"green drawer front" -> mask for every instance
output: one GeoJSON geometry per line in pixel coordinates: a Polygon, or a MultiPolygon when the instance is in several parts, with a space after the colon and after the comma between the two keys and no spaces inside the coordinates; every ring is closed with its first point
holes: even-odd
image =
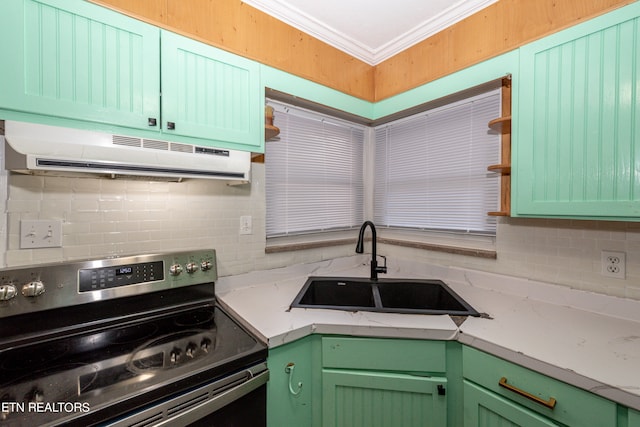
{"type": "Polygon", "coordinates": [[[441,341],[408,340],[398,339],[380,339],[336,337],[322,337],[322,359],[323,367],[334,368],[414,372],[446,372],[446,343],[441,341]]]}
{"type": "Polygon", "coordinates": [[[465,380],[464,383],[464,427],[557,427],[557,424],[553,421],[496,394],[465,380]]]}
{"type": "Polygon", "coordinates": [[[615,426],[617,414],[616,404],[608,400],[560,381],[551,378],[469,347],[464,346],[463,351],[463,374],[465,378],[554,420],[572,426],[607,427],[615,426]],[[517,394],[499,385],[499,380],[504,377],[511,386],[525,391],[547,402],[551,397],[556,400],[555,408],[551,409],[517,394]]]}

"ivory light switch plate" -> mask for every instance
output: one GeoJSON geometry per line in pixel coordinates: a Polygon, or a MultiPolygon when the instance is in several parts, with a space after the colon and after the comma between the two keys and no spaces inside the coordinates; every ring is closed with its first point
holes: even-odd
{"type": "Polygon", "coordinates": [[[252,234],[252,216],[241,216],[240,219],[240,234],[243,235],[247,235],[252,234]]]}
{"type": "Polygon", "coordinates": [[[20,225],[20,248],[24,249],[62,247],[62,220],[21,220],[20,225]]]}

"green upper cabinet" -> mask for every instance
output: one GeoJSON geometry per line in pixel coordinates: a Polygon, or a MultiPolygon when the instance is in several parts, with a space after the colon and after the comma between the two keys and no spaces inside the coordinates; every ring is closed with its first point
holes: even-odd
{"type": "Polygon", "coordinates": [[[111,11],[83,2],[72,2],[60,0],[16,0],[2,2],[0,6],[0,38],[5,41],[0,76],[3,86],[0,96],[0,108],[22,113],[38,114],[145,129],[149,127],[149,118],[159,118],[160,111],[159,88],[159,29],[111,11]]]}
{"type": "Polygon", "coordinates": [[[162,90],[163,132],[186,136],[214,139],[254,147],[262,145],[263,109],[263,92],[260,86],[259,67],[257,63],[220,50],[210,46],[163,30],[162,35],[162,90]]]}
{"type": "Polygon", "coordinates": [[[520,74],[517,116],[514,125],[517,137],[513,150],[513,216],[532,216],[640,220],[640,54],[640,3],[635,3],[523,47],[520,51],[520,74]]]}
{"type": "Polygon", "coordinates": [[[133,135],[250,151],[264,151],[263,125],[264,91],[261,86],[259,64],[188,38],[171,33],[82,0],[17,0],[0,2],[0,36],[7,41],[0,69],[3,89],[0,93],[0,108],[5,118],[129,133],[133,135]]]}

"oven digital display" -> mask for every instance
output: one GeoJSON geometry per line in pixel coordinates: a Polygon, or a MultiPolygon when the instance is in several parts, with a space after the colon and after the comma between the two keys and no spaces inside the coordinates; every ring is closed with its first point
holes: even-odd
{"type": "Polygon", "coordinates": [[[144,283],[164,280],[164,266],[162,261],[155,261],[146,263],[134,264],[91,269],[83,269],[79,270],[79,292],[87,292],[144,283]]]}
{"type": "Polygon", "coordinates": [[[131,275],[133,271],[133,267],[129,266],[125,266],[127,267],[121,267],[117,268],[115,274],[117,275],[115,276],[124,275],[131,275]]]}

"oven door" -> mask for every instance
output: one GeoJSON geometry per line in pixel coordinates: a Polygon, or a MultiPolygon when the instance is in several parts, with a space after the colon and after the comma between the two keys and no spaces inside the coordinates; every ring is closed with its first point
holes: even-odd
{"type": "Polygon", "coordinates": [[[101,425],[117,427],[150,426],[257,426],[266,426],[266,383],[270,375],[265,363],[261,363],[244,371],[233,374],[206,385],[170,398],[158,404],[124,416],[101,425]]]}

